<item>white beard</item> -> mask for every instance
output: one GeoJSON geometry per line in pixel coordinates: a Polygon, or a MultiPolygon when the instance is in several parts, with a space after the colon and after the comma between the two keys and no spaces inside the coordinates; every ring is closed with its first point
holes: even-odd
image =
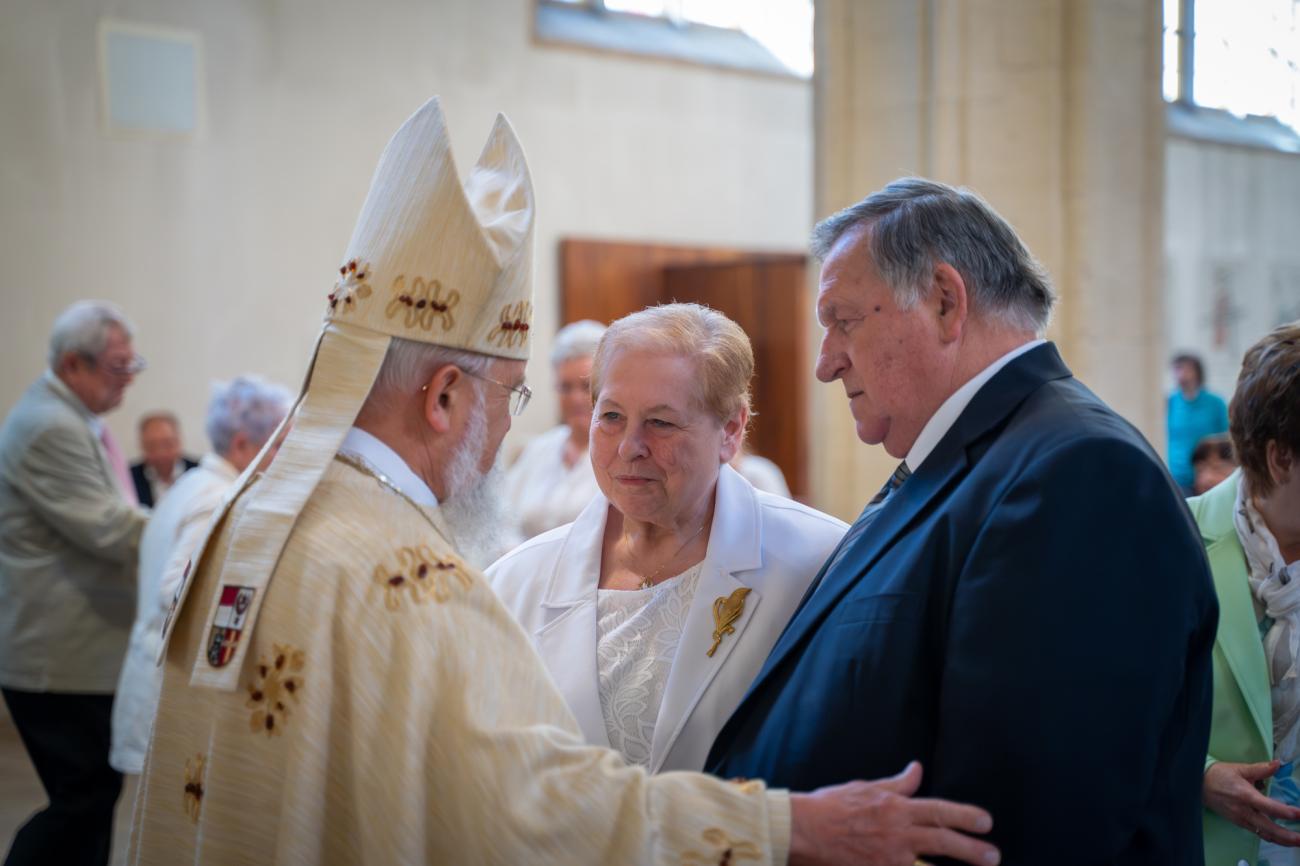
{"type": "Polygon", "coordinates": [[[486,568],[512,545],[501,528],[507,525],[504,503],[504,474],[497,454],[491,469],[485,474],[478,469],[486,444],[487,436],[486,411],[480,402],[471,418],[464,438],[451,458],[447,470],[447,500],[440,504],[440,512],[453,536],[453,541],[461,557],[478,569],[486,568]]]}

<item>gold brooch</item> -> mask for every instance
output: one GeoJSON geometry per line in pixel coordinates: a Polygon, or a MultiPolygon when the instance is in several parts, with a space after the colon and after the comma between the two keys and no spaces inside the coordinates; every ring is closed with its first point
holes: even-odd
{"type": "Polygon", "coordinates": [[[745,598],[750,592],[749,588],[743,587],[733,591],[729,597],[718,597],[715,601],[713,607],[713,615],[715,626],[712,636],[714,642],[705,655],[712,657],[719,646],[724,636],[735,632],[734,623],[743,615],[745,598]]]}

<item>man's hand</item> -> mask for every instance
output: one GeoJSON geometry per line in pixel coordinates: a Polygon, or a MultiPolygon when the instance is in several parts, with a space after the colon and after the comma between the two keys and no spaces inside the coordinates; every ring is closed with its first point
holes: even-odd
{"type": "Polygon", "coordinates": [[[934,799],[913,799],[922,778],[921,764],[914,762],[896,777],[872,782],[854,782],[791,796],[792,827],[789,866],[837,866],[844,863],[859,866],[913,866],[922,855],[944,856],[979,866],[997,866],[1001,857],[996,847],[965,834],[989,832],[993,818],[981,808],[934,799]]]}
{"type": "Polygon", "coordinates": [[[1221,762],[1213,763],[1203,776],[1203,802],[1209,808],[1233,823],[1254,833],[1262,839],[1281,846],[1300,847],[1300,835],[1277,825],[1276,820],[1300,821],[1300,809],[1293,808],[1267,797],[1258,787],[1277,772],[1281,762],[1276,760],[1265,763],[1248,764],[1221,762]]]}

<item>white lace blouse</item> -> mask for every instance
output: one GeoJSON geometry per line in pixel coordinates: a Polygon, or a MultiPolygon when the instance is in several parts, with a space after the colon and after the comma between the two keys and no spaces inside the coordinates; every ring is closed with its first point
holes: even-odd
{"type": "Polygon", "coordinates": [[[630,762],[645,766],[649,764],[655,726],[676,652],[702,568],[702,563],[647,590],[597,590],[597,655],[600,703],[610,744],[630,762]]]}

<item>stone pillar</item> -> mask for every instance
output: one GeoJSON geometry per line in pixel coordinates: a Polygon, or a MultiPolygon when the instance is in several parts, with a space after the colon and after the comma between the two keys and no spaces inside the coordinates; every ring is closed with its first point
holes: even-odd
{"type": "MultiPolygon", "coordinates": [[[[1156,443],[1163,442],[1162,232],[1164,128],[1160,62],[1161,7],[1157,0],[816,0],[815,215],[818,219],[854,202],[900,175],[917,174],[977,190],[1010,222],[1050,273],[1061,300],[1050,333],[1076,374],[1156,443]]],[[[847,519],[855,514],[897,463],[880,449],[858,443],[841,388],[820,386],[813,390],[813,473],[817,504],[847,519]]]]}

